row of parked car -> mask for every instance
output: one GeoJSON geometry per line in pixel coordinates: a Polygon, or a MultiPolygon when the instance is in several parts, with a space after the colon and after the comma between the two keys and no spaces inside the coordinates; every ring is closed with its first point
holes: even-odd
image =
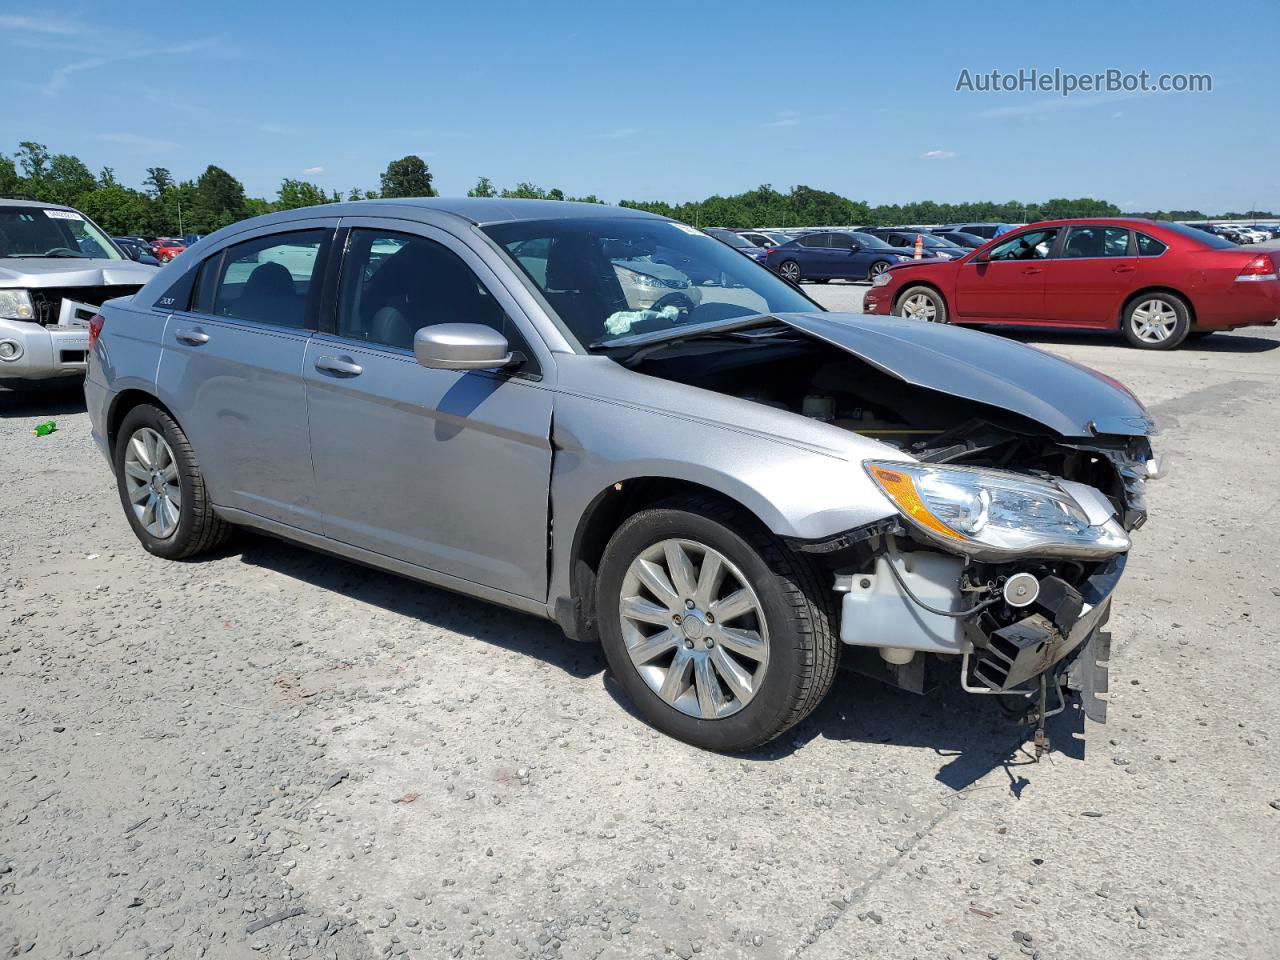
{"type": "Polygon", "coordinates": [[[1200,230],[1217,235],[1238,244],[1249,244],[1262,242],[1273,239],[1280,238],[1280,224],[1258,224],[1246,225],[1225,223],[1221,224],[1201,223],[1192,223],[1188,225],[1200,230]]]}
{"type": "Polygon", "coordinates": [[[864,313],[892,314],[939,323],[1032,326],[1068,329],[1121,330],[1133,347],[1170,350],[1188,339],[1238,327],[1276,323],[1280,315],[1280,253],[1252,254],[1217,229],[1135,218],[1066,220],[1029,224],[955,224],[938,227],[865,227],[799,231],[706,229],[708,233],[730,244],[791,282],[871,281],[872,287],[863,300],[864,313]]]}
{"type": "Polygon", "coordinates": [[[167,263],[183,252],[194,240],[167,237],[147,238],[139,236],[120,236],[111,238],[130,258],[138,262],[156,265],[167,263]]]}

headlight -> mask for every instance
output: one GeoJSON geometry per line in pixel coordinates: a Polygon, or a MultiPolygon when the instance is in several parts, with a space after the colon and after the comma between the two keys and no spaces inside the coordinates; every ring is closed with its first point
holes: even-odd
{"type": "Polygon", "coordinates": [[[658,288],[665,287],[666,283],[661,279],[645,274],[634,271],[627,271],[629,276],[628,278],[635,286],[649,288],[658,288]]]}
{"type": "Polygon", "coordinates": [[[896,259],[900,262],[905,262],[914,258],[903,255],[896,255],[896,259]]]}
{"type": "Polygon", "coordinates": [[[30,320],[34,318],[34,311],[29,292],[24,289],[0,289],[0,318],[19,320],[30,320]]]}
{"type": "Polygon", "coordinates": [[[1090,558],[1109,556],[1129,550],[1130,540],[1114,516],[1094,526],[1079,503],[1055,483],[1021,475],[983,468],[867,461],[864,465],[870,476],[897,507],[904,518],[928,538],[954,552],[984,560],[1023,555],[1090,558]]]}
{"type": "Polygon", "coordinates": [[[887,285],[891,280],[890,272],[886,270],[875,276],[872,281],[872,286],[877,287],[887,285]]]}

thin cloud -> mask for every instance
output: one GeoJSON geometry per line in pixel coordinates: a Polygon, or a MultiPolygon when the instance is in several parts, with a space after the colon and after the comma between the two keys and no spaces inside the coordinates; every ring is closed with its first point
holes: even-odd
{"type": "Polygon", "coordinates": [[[620,128],[607,132],[594,135],[598,139],[617,140],[621,140],[630,138],[641,132],[639,128],[620,128]]]}
{"type": "Polygon", "coordinates": [[[59,67],[53,71],[48,80],[39,89],[44,95],[53,96],[68,88],[74,74],[114,64],[143,59],[151,59],[204,53],[221,58],[233,58],[239,54],[236,50],[226,45],[221,37],[210,37],[158,48],[148,48],[144,45],[134,45],[129,52],[109,56],[99,55],[59,67]]]}
{"type": "Polygon", "coordinates": [[[19,15],[0,15],[0,30],[24,31],[65,36],[81,35],[86,32],[85,27],[75,22],[41,17],[37,18],[19,15]]]}
{"type": "Polygon", "coordinates": [[[783,128],[796,126],[801,122],[801,118],[799,114],[793,111],[787,111],[778,114],[773,120],[763,122],[758,125],[763,128],[783,128]]]}
{"type": "Polygon", "coordinates": [[[114,143],[141,152],[149,153],[168,152],[181,149],[181,145],[172,141],[128,132],[117,132],[115,133],[105,133],[96,135],[95,139],[103,142],[114,143]]]}
{"type": "Polygon", "coordinates": [[[1153,90],[1119,94],[1082,97],[1061,97],[1040,100],[1022,104],[992,108],[980,112],[978,116],[983,118],[1040,117],[1067,110],[1086,109],[1149,96],[1156,96],[1162,92],[1153,90]]]}
{"type": "Polygon", "coordinates": [[[324,173],[324,166],[314,166],[303,169],[303,175],[316,175],[324,173]]]}
{"type": "Polygon", "coordinates": [[[921,159],[926,160],[947,160],[954,159],[957,155],[954,151],[946,150],[931,150],[921,154],[921,159]]]}
{"type": "Polygon", "coordinates": [[[49,79],[40,89],[42,93],[48,96],[53,96],[70,86],[71,76],[77,73],[98,68],[106,65],[111,62],[108,58],[99,56],[75,62],[65,65],[54,70],[49,79]]]}

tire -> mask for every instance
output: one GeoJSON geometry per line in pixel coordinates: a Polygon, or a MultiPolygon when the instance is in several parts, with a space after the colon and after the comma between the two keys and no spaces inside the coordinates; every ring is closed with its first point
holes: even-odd
{"type": "Polygon", "coordinates": [[[906,288],[899,296],[894,307],[894,315],[923,320],[927,322],[948,323],[947,307],[944,299],[935,289],[920,284],[906,288]],[[913,312],[912,308],[918,304],[920,312],[913,312]]]}
{"type": "Polygon", "coordinates": [[[785,279],[796,284],[800,283],[802,279],[802,274],[798,262],[791,260],[785,260],[779,266],[779,274],[785,279]]]}
{"type": "Polygon", "coordinates": [[[604,650],[614,677],[645,720],[661,732],[704,749],[728,752],[749,750],[775,738],[810,714],[832,687],[840,643],[832,628],[831,600],[817,569],[807,557],[793,553],[757,522],[712,499],[693,497],[668,501],[633,515],[618,528],[606,548],[598,581],[597,610],[604,650]],[[678,594],[665,603],[656,591],[641,597],[629,591],[649,589],[636,575],[637,565],[646,553],[656,557],[663,572],[671,543],[675,543],[690,562],[688,573],[698,599],[691,611],[674,575],[664,582],[678,594]],[[700,582],[712,553],[723,563],[718,589],[704,590],[700,582]],[[750,594],[751,613],[727,613],[726,598],[743,596],[743,588],[750,594]],[[724,659],[750,673],[749,683],[730,684],[724,659]],[[650,621],[624,623],[623,591],[627,592],[627,610],[641,609],[650,621]],[[744,655],[740,638],[755,637],[752,656],[744,655]],[[637,664],[633,651],[658,651],[637,664]],[[679,656],[687,665],[668,683],[679,656]],[[718,693],[703,697],[707,675],[718,693]],[[723,612],[723,625],[710,617],[718,607],[723,612]],[[684,615],[677,627],[674,614],[684,615]]]}
{"type": "Polygon", "coordinates": [[[1186,338],[1190,330],[1190,312],[1185,301],[1177,295],[1163,292],[1135,296],[1124,308],[1121,324],[1124,335],[1131,346],[1149,350],[1172,350],[1179,346],[1186,338]]]}
{"type": "Polygon", "coordinates": [[[867,280],[873,280],[888,269],[890,265],[888,261],[878,260],[871,264],[868,269],[867,280]]]}
{"type": "Polygon", "coordinates": [[[169,414],[154,405],[142,404],[129,411],[120,425],[113,461],[121,503],[133,531],[146,550],[165,559],[186,559],[215,548],[229,537],[232,527],[213,512],[195,454],[185,434],[169,414]],[[172,519],[167,507],[157,504],[147,511],[148,500],[165,499],[150,496],[157,484],[166,490],[170,504],[176,501],[170,494],[176,492],[177,524],[161,523],[165,518],[172,519]],[[165,481],[164,472],[169,464],[176,467],[176,479],[165,481]],[[157,467],[153,473],[144,464],[148,456],[157,467]],[[163,440],[167,453],[156,444],[156,436],[163,440]],[[144,519],[152,516],[151,530],[144,519]],[[150,474],[150,481],[144,481],[143,474],[150,474]]]}

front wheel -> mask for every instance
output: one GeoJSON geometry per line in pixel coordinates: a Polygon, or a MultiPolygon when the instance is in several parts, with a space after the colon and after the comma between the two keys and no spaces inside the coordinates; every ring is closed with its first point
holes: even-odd
{"type": "Polygon", "coordinates": [[[1190,329],[1189,311],[1185,302],[1178,296],[1167,293],[1155,293],[1137,297],[1126,306],[1122,321],[1122,327],[1125,337],[1131,345],[1142,349],[1157,350],[1168,350],[1176,348],[1185,340],[1190,329]]]}
{"type": "Polygon", "coordinates": [[[232,528],[214,513],[195,454],[184,432],[166,411],[149,404],[142,404],[130,410],[121,423],[114,453],[114,464],[120,498],[131,528],[146,550],[167,559],[183,559],[211,549],[227,539],[232,528]]]}
{"type": "Polygon", "coordinates": [[[939,323],[947,323],[947,310],[945,302],[940,294],[931,287],[917,285],[906,289],[897,300],[894,311],[896,315],[910,319],[939,323]]]}
{"type": "Polygon", "coordinates": [[[827,596],[810,561],[793,553],[757,523],[714,501],[687,497],[634,514],[616,531],[605,552],[598,584],[598,612],[603,644],[613,675],[647,721],[662,732],[702,748],[721,751],[743,751],[768,742],[807,716],[831,688],[838,656],[838,641],[832,629],[827,596]]]}
{"type": "Polygon", "coordinates": [[[779,265],[779,272],[782,277],[792,283],[798,284],[801,279],[801,272],[799,264],[793,260],[786,260],[779,265]]]}
{"type": "Polygon", "coordinates": [[[868,273],[868,278],[873,280],[877,277],[886,272],[889,267],[889,262],[881,260],[873,263],[870,267],[868,273]]]}

